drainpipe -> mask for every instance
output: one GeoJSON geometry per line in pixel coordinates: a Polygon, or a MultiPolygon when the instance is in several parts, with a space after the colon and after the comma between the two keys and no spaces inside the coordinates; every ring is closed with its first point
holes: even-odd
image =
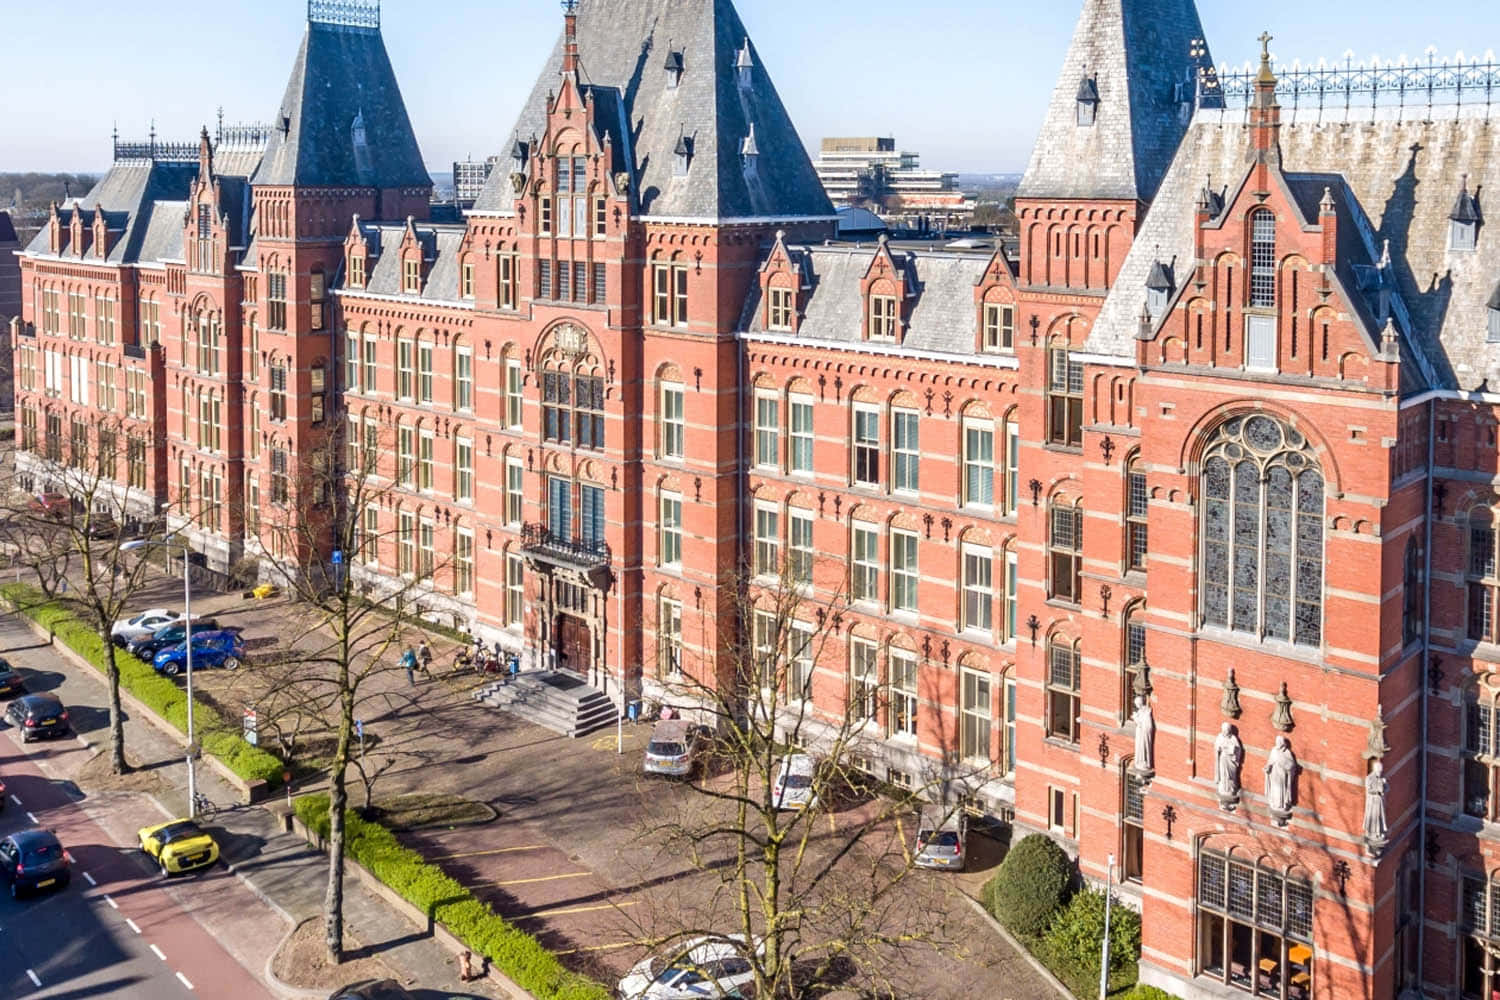
{"type": "MultiPolygon", "coordinates": [[[[1424,529],[1424,550],[1422,664],[1424,668],[1430,662],[1432,538],[1435,444],[1435,420],[1436,398],[1428,401],[1428,435],[1424,529]]],[[[1418,852],[1424,851],[1427,837],[1428,758],[1427,741],[1429,710],[1429,686],[1423,669],[1418,677],[1421,694],[1420,711],[1419,829],[1418,852]]],[[[1418,992],[1424,995],[1425,971],[1426,875],[1424,866],[1419,882],[1416,983],[1418,992]]],[[[1398,961],[1404,960],[1404,956],[1398,956],[1398,961]]],[[[1419,853],[1419,866],[1423,862],[1419,853]]],[[[1398,907],[1400,902],[1398,886],[1398,907]]]]}

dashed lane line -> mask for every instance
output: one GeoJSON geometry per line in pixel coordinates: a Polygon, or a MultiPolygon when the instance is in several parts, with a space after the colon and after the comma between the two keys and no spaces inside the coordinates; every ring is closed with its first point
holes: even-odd
{"type": "Polygon", "coordinates": [[[192,991],[195,989],[192,983],[186,978],[181,971],[176,972],[176,977],[188,990],[192,991]]]}
{"type": "Polygon", "coordinates": [[[150,944],[149,947],[152,952],[162,961],[166,961],[166,957],[156,944],[150,944]]]}
{"type": "Polygon", "coordinates": [[[125,920],[126,924],[138,935],[142,933],[140,928],[132,919],[127,917],[125,920]]]}
{"type": "Polygon", "coordinates": [[[547,845],[524,845],[520,846],[450,854],[430,857],[429,861],[442,861],[494,855],[524,851],[544,849],[547,845]]]}
{"type": "Polygon", "coordinates": [[[26,973],[36,987],[40,988],[42,984],[39,978],[33,970],[28,968],[26,973]]]}
{"type": "Polygon", "coordinates": [[[556,916],[610,909],[616,909],[635,905],[640,901],[634,900],[593,905],[540,910],[517,914],[504,914],[505,918],[514,921],[540,919],[556,916]]]}
{"type": "Polygon", "coordinates": [[[86,879],[91,886],[97,886],[96,880],[87,872],[82,872],[82,877],[86,879]]]}
{"type": "Polygon", "coordinates": [[[39,820],[37,818],[32,812],[28,811],[26,814],[29,820],[33,824],[39,824],[39,820]]]}
{"type": "Polygon", "coordinates": [[[103,897],[107,904],[113,909],[118,910],[118,904],[114,901],[110,895],[106,894],[103,897]]]}
{"type": "Polygon", "coordinates": [[[480,882],[471,884],[471,888],[490,886],[501,887],[589,876],[594,874],[588,870],[579,872],[565,873],[560,874],[516,879],[480,882]]]}
{"type": "Polygon", "coordinates": [[[22,800],[17,796],[11,793],[10,797],[11,801],[18,807],[22,806],[23,804],[22,800]]]}

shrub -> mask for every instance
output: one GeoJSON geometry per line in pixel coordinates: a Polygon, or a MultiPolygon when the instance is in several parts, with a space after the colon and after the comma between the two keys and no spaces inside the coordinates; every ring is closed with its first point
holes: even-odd
{"type": "Polygon", "coordinates": [[[1117,1000],[1178,1000],[1180,999],[1158,988],[1141,984],[1137,984],[1128,992],[1120,996],[1117,1000]]]}
{"type": "Polygon", "coordinates": [[[1073,878],[1073,867],[1064,850],[1047,836],[1032,834],[1013,845],[995,874],[984,889],[984,900],[992,915],[1011,932],[1025,939],[1038,938],[1046,931],[1054,915],[1062,905],[1073,878]]]}
{"type": "MultiPolygon", "coordinates": [[[[505,921],[458,883],[412,850],[401,845],[391,831],[348,810],[345,815],[345,853],[410,902],[444,926],[477,954],[486,956],[494,966],[539,1000],[607,1000],[609,992],[604,985],[565,969],[557,958],[530,935],[505,921]]],[[[308,827],[326,839],[330,830],[329,795],[322,793],[297,798],[293,810],[308,827]]]]}
{"type": "MultiPolygon", "coordinates": [[[[1098,981],[1100,953],[1104,930],[1106,898],[1104,892],[1087,888],[1074,894],[1067,906],[1055,915],[1045,937],[1046,949],[1052,958],[1074,974],[1071,978],[1098,981]]],[[[1111,978],[1126,972],[1131,980],[1140,955],[1141,923],[1138,912],[1122,905],[1116,905],[1110,911],[1110,966],[1111,978]]]]}
{"type": "MultiPolygon", "coordinates": [[[[201,700],[194,699],[195,734],[204,752],[217,758],[235,774],[246,781],[262,780],[273,787],[279,784],[285,766],[279,758],[242,740],[241,730],[201,700]]],[[[107,672],[107,652],[104,640],[62,600],[47,600],[41,592],[26,584],[11,583],[0,586],[0,594],[19,612],[37,622],[101,673],[107,672]]],[[[115,660],[121,687],[181,732],[186,732],[187,701],[185,692],[174,682],[124,650],[115,650],[115,660]]]]}

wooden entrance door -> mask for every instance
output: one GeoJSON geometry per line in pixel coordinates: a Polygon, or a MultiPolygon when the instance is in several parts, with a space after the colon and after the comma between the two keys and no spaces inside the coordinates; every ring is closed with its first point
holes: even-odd
{"type": "Polygon", "coordinates": [[[580,619],[570,615],[558,615],[556,632],[557,667],[585,677],[589,675],[591,664],[591,633],[587,624],[580,619]]]}

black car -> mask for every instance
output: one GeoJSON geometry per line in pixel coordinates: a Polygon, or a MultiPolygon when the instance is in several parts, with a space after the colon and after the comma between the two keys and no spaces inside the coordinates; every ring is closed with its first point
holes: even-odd
{"type": "Polygon", "coordinates": [[[28,743],[35,739],[61,736],[70,734],[69,715],[59,698],[49,693],[25,694],[11,702],[5,711],[5,719],[20,731],[23,743],[28,743]]]}
{"type": "Polygon", "coordinates": [[[9,883],[10,893],[13,898],[19,898],[27,892],[43,889],[62,889],[68,885],[71,877],[69,863],[61,844],[52,832],[40,829],[31,829],[12,834],[0,841],[0,870],[9,883]]]}
{"type": "MultiPolygon", "coordinates": [[[[147,638],[134,640],[126,645],[128,651],[148,664],[157,652],[180,644],[184,641],[189,625],[183,621],[160,629],[147,638]]],[[[213,618],[195,619],[191,624],[191,630],[194,635],[218,630],[219,626],[213,618]]]]}
{"type": "Polygon", "coordinates": [[[0,697],[11,698],[26,692],[26,686],[21,676],[9,662],[0,656],[0,697]]]}
{"type": "Polygon", "coordinates": [[[413,1000],[412,995],[393,979],[361,981],[344,986],[330,995],[329,1000],[413,1000]]]}

